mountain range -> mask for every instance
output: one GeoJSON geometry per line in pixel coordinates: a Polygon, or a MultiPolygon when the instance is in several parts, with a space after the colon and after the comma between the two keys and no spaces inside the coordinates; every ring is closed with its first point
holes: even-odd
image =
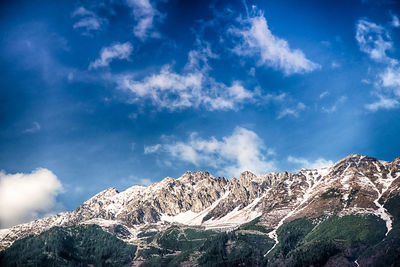
{"type": "Polygon", "coordinates": [[[350,155],[331,166],[319,169],[303,169],[293,173],[286,172],[256,175],[248,171],[243,172],[238,179],[234,178],[215,177],[207,172],[187,172],[177,179],[168,177],[149,186],[133,186],[122,192],[109,188],[92,197],[74,210],[5,229],[0,230],[0,266],[41,265],[61,265],[154,266],[311,266],[400,266],[400,156],[391,162],[360,155],[350,155]]]}

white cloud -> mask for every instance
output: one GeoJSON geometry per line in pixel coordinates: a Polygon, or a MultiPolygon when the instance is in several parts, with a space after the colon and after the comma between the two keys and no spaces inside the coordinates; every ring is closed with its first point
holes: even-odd
{"type": "Polygon", "coordinates": [[[171,70],[171,66],[167,65],[162,68],[160,73],[145,77],[142,81],[135,81],[130,75],[125,75],[121,76],[117,79],[118,87],[124,90],[128,90],[133,93],[135,99],[133,101],[141,99],[149,99],[155,105],[160,108],[165,108],[171,110],[193,107],[203,106],[209,110],[217,110],[236,109],[237,105],[253,99],[254,93],[244,88],[242,84],[238,81],[233,81],[230,86],[220,83],[216,81],[200,70],[185,71],[182,75],[171,70]]]}
{"type": "Polygon", "coordinates": [[[161,148],[161,144],[155,144],[157,145],[149,146],[145,146],[144,148],[144,152],[145,154],[149,154],[153,153],[157,151],[161,148]]]}
{"type": "Polygon", "coordinates": [[[298,158],[291,156],[289,156],[287,160],[289,161],[287,162],[293,163],[297,165],[299,165],[300,168],[309,169],[319,169],[324,167],[328,167],[333,165],[333,161],[324,159],[325,158],[319,158],[314,161],[310,161],[304,158],[298,158]]]}
{"type": "Polygon", "coordinates": [[[255,75],[256,71],[254,67],[251,67],[248,73],[250,76],[255,77],[255,75]]]}
{"type": "Polygon", "coordinates": [[[366,104],[365,107],[367,109],[374,112],[380,109],[387,109],[387,110],[391,109],[395,109],[400,107],[400,105],[399,101],[394,98],[391,98],[381,95],[376,96],[378,97],[377,101],[369,104],[366,104]]]}
{"type": "Polygon", "coordinates": [[[287,94],[285,93],[282,93],[278,94],[268,94],[263,98],[267,101],[270,101],[271,100],[275,102],[283,102],[286,98],[287,100],[287,94]]]}
{"type": "Polygon", "coordinates": [[[7,174],[4,172],[0,172],[0,228],[6,228],[17,224],[26,222],[37,218],[42,215],[47,214],[53,211],[56,205],[55,197],[62,191],[62,186],[56,175],[49,170],[43,168],[39,168],[32,172],[27,174],[21,173],[11,174],[7,174]]]}
{"type": "Polygon", "coordinates": [[[400,107],[400,69],[398,60],[387,56],[387,51],[389,51],[393,48],[393,44],[389,31],[391,27],[399,27],[399,20],[396,15],[392,15],[392,21],[386,28],[382,26],[366,20],[360,19],[357,24],[357,29],[356,38],[360,46],[360,50],[368,54],[371,59],[384,63],[384,70],[378,69],[377,79],[373,83],[369,80],[365,80],[365,84],[373,84],[376,88],[371,94],[377,97],[373,102],[365,105],[366,109],[373,112],[383,109],[395,109],[400,107]]]}
{"type": "Polygon", "coordinates": [[[392,23],[391,23],[393,27],[397,28],[400,27],[400,22],[399,18],[395,15],[392,15],[392,23]]]}
{"type": "Polygon", "coordinates": [[[367,85],[371,84],[371,81],[368,79],[362,79],[361,82],[365,84],[369,84],[367,85]]]}
{"type": "Polygon", "coordinates": [[[92,32],[101,30],[103,26],[108,21],[98,16],[92,11],[88,10],[84,7],[80,6],[72,13],[72,17],[78,20],[73,24],[73,28],[79,30],[81,30],[83,35],[88,35],[92,32]]]}
{"type": "Polygon", "coordinates": [[[211,68],[208,64],[209,58],[217,58],[218,56],[213,53],[208,43],[197,40],[197,49],[188,52],[188,60],[181,72],[174,71],[172,65],[164,65],[158,72],[139,78],[137,73],[127,73],[111,76],[111,81],[116,83],[118,89],[127,91],[131,93],[130,103],[140,102],[144,104],[150,103],[160,109],[167,109],[171,111],[188,108],[196,108],[203,107],[208,110],[237,110],[242,104],[254,101],[261,97],[259,89],[248,90],[239,80],[234,80],[229,84],[222,83],[217,81],[208,74],[211,68]]]}
{"type": "Polygon", "coordinates": [[[395,68],[397,67],[390,66],[382,73],[379,76],[381,82],[381,86],[386,87],[390,87],[396,95],[400,96],[400,67],[395,68]]]}
{"type": "Polygon", "coordinates": [[[176,160],[185,161],[201,167],[217,169],[217,174],[225,176],[237,176],[242,172],[248,170],[258,174],[271,172],[276,169],[274,161],[267,159],[267,156],[272,155],[272,150],[266,148],[264,143],[256,133],[250,130],[238,126],[231,135],[218,140],[214,137],[207,139],[203,139],[195,133],[191,134],[188,142],[177,142],[170,144],[162,144],[156,145],[158,149],[150,149],[153,153],[158,152],[167,153],[176,160]]]}
{"type": "Polygon", "coordinates": [[[378,61],[392,61],[386,54],[387,51],[392,49],[393,45],[389,34],[387,30],[382,26],[366,20],[360,19],[356,26],[356,40],[358,41],[361,51],[367,53],[371,59],[378,61]]]}
{"type": "Polygon", "coordinates": [[[128,59],[131,54],[133,50],[131,43],[127,42],[125,43],[118,43],[114,44],[111,46],[102,48],[100,54],[100,58],[96,59],[95,61],[90,63],[89,68],[90,69],[95,69],[99,67],[104,67],[108,66],[111,62],[112,60],[117,59],[128,59]]]}
{"type": "Polygon", "coordinates": [[[331,67],[334,69],[342,67],[341,66],[341,64],[335,61],[334,60],[331,64],[331,67]]]}
{"type": "Polygon", "coordinates": [[[306,105],[301,102],[300,102],[294,107],[287,107],[281,110],[276,118],[279,119],[283,118],[287,116],[292,116],[297,118],[298,117],[300,112],[306,109],[306,105]]]}
{"type": "Polygon", "coordinates": [[[312,71],[320,67],[319,65],[307,59],[303,52],[298,49],[291,49],[287,41],[272,34],[269,28],[266,20],[263,14],[260,14],[242,21],[243,28],[231,28],[229,31],[234,34],[241,37],[241,43],[233,49],[233,52],[242,56],[249,56],[259,58],[258,65],[266,65],[282,71],[287,75],[298,73],[303,73],[312,71]]]}
{"type": "Polygon", "coordinates": [[[202,41],[199,39],[196,40],[197,49],[194,49],[188,52],[188,61],[186,65],[185,66],[185,70],[189,70],[190,71],[195,69],[198,70],[205,72],[209,71],[211,69],[208,63],[209,58],[213,59],[218,58],[218,57],[219,56],[212,52],[211,48],[209,43],[202,41]]]}
{"type": "Polygon", "coordinates": [[[327,96],[328,94],[329,96],[329,92],[327,91],[322,92],[319,96],[320,100],[321,99],[327,96]]]}
{"type": "Polygon", "coordinates": [[[127,4],[132,10],[137,23],[134,27],[133,31],[135,36],[143,40],[149,37],[158,37],[159,35],[157,32],[153,31],[154,25],[153,26],[155,16],[159,13],[151,4],[149,0],[127,0],[127,4]]]}
{"type": "Polygon", "coordinates": [[[24,131],[26,133],[34,133],[40,131],[41,127],[39,123],[35,121],[32,123],[32,127],[29,128],[24,131]]]}
{"type": "Polygon", "coordinates": [[[72,17],[81,16],[91,16],[95,13],[94,12],[87,10],[85,7],[81,6],[77,8],[76,8],[72,14],[72,17]]]}

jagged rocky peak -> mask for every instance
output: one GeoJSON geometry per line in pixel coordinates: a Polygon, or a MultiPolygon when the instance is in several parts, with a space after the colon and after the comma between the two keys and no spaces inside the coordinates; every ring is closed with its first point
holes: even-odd
{"type": "Polygon", "coordinates": [[[392,161],[393,164],[400,165],[400,156],[396,158],[392,161]]]}
{"type": "Polygon", "coordinates": [[[81,206],[87,204],[89,204],[93,202],[97,202],[102,201],[102,200],[111,198],[119,194],[119,192],[116,188],[110,187],[100,192],[88,200],[84,202],[81,206]]]}
{"type": "Polygon", "coordinates": [[[108,188],[95,195],[94,197],[98,198],[103,197],[108,197],[113,196],[119,193],[119,192],[116,188],[112,187],[108,188]]]}
{"type": "Polygon", "coordinates": [[[340,160],[332,166],[332,175],[343,175],[345,172],[357,170],[362,170],[370,172],[371,171],[377,171],[378,167],[384,168],[382,163],[378,160],[375,158],[367,156],[356,154],[352,154],[340,160]]]}
{"type": "Polygon", "coordinates": [[[374,158],[363,155],[357,154],[352,154],[338,161],[334,166],[339,166],[343,165],[347,167],[349,164],[352,165],[356,166],[362,161],[372,161],[370,160],[378,161],[374,158]]]}
{"type": "Polygon", "coordinates": [[[196,172],[186,171],[182,176],[177,179],[178,180],[184,183],[189,182],[193,185],[203,180],[208,180],[213,178],[210,174],[209,172],[205,172],[199,171],[196,172]]]}
{"type": "Polygon", "coordinates": [[[400,157],[398,157],[395,159],[390,163],[391,173],[393,172],[397,172],[400,171],[400,157]]]}
{"type": "Polygon", "coordinates": [[[245,185],[249,184],[253,181],[254,181],[258,180],[256,175],[249,171],[244,171],[246,172],[242,172],[239,179],[240,182],[245,185]]]}

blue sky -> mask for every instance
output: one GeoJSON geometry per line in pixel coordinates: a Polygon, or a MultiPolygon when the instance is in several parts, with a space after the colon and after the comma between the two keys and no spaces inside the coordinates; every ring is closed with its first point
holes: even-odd
{"type": "Polygon", "coordinates": [[[56,211],[71,210],[94,194],[108,187],[122,190],[134,184],[147,184],[158,181],[167,176],[178,177],[187,170],[206,170],[217,176],[236,177],[245,169],[260,173],[326,166],[350,154],[365,154],[389,161],[399,156],[400,116],[400,4],[394,1],[189,1],[112,0],[103,2],[91,1],[2,1],[0,8],[0,162],[0,192],[7,192],[10,197],[0,199],[0,207],[21,210],[16,215],[0,215],[0,224],[12,217],[4,226],[23,221],[56,211]],[[17,193],[34,198],[42,194],[49,198],[36,200],[52,204],[27,207],[22,203],[14,203],[17,193]],[[19,191],[15,187],[28,181],[52,185],[45,189],[19,191]]]}

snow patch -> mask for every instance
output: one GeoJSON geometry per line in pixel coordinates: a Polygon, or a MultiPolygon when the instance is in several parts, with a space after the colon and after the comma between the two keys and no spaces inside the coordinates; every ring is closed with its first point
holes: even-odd
{"type": "Polygon", "coordinates": [[[202,211],[198,213],[192,212],[191,210],[185,211],[187,212],[180,213],[174,216],[170,216],[163,214],[161,216],[161,221],[172,222],[188,225],[201,225],[204,217],[213,209],[219,204],[219,202],[226,198],[230,193],[230,191],[226,191],[223,196],[214,202],[213,204],[202,211]]]}
{"type": "Polygon", "coordinates": [[[387,179],[391,181],[383,182],[381,178],[381,182],[384,183],[384,187],[381,192],[379,190],[373,182],[367,177],[363,174],[361,173],[364,182],[369,185],[377,192],[378,196],[373,202],[378,208],[379,209],[375,211],[375,215],[379,216],[380,217],[386,222],[386,226],[387,230],[385,234],[385,237],[391,231],[392,227],[392,221],[391,216],[381,203],[379,203],[379,200],[384,192],[387,190],[391,183],[394,179],[387,179]]]}
{"type": "Polygon", "coordinates": [[[206,221],[203,225],[207,228],[205,229],[222,228],[235,227],[248,222],[262,215],[261,211],[253,209],[260,201],[260,200],[264,198],[266,194],[263,195],[255,199],[247,206],[239,210],[239,207],[237,207],[232,211],[227,214],[223,217],[215,220],[214,219],[206,221]]]}

